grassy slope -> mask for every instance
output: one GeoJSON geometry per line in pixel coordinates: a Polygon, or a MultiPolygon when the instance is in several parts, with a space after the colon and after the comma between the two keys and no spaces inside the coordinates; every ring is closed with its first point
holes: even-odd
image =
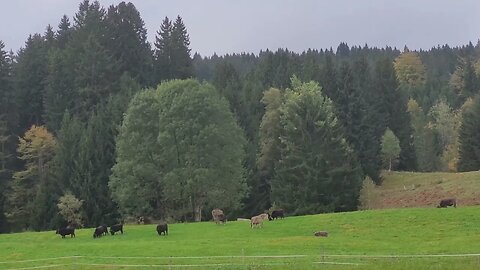
{"type": "MultiPolygon", "coordinates": [[[[25,233],[0,235],[0,262],[78,255],[90,258],[67,259],[52,261],[13,263],[0,263],[0,269],[6,269],[63,263],[78,263],[73,266],[62,266],[57,269],[113,269],[103,266],[81,265],[82,263],[147,264],[172,264],[239,263],[228,269],[251,269],[242,265],[257,265],[261,263],[293,263],[289,265],[252,267],[274,269],[303,269],[310,268],[333,269],[348,269],[352,267],[337,265],[315,265],[311,263],[320,260],[322,254],[435,254],[480,253],[480,206],[442,209],[411,209],[366,211],[295,217],[288,217],[283,220],[268,222],[260,229],[250,229],[248,222],[230,222],[224,226],[206,222],[194,224],[171,224],[169,236],[157,236],[154,225],[126,226],[124,235],[103,237],[99,239],[92,239],[93,229],[78,230],[76,238],[62,239],[53,232],[25,233]],[[286,255],[295,254],[309,255],[305,258],[291,259],[216,258],[210,259],[119,259],[95,258],[95,256],[197,256],[286,255]],[[315,230],[327,230],[330,234],[328,238],[319,238],[312,236],[315,230]]],[[[480,258],[380,259],[330,258],[326,256],[325,261],[366,263],[356,269],[472,269],[480,265],[480,258]]],[[[134,269],[130,267],[120,268],[115,269],[134,269]]],[[[205,269],[216,268],[210,266],[205,269]]]]}
{"type": "Polygon", "coordinates": [[[457,173],[426,173],[398,172],[384,173],[384,183],[369,193],[370,207],[374,209],[389,208],[414,207],[435,207],[441,199],[453,197],[457,199],[459,206],[474,205],[480,205],[480,171],[475,172],[457,173]]]}

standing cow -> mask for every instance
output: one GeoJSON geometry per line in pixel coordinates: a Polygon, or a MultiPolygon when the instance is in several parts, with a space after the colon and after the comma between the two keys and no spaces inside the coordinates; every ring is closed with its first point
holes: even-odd
{"type": "Polygon", "coordinates": [[[223,210],[217,208],[212,210],[212,216],[215,223],[220,224],[218,223],[223,223],[223,225],[226,221],[226,217],[223,211],[223,210]]]}
{"type": "Polygon", "coordinates": [[[168,224],[164,223],[160,224],[158,224],[156,228],[157,232],[159,236],[163,233],[164,235],[168,235],[168,224]]]}
{"type": "Polygon", "coordinates": [[[56,230],[56,234],[59,234],[63,237],[61,238],[65,238],[66,235],[71,235],[71,239],[73,237],[75,237],[75,228],[67,227],[65,228],[61,228],[56,230]]]}
{"type": "Polygon", "coordinates": [[[93,238],[98,238],[104,235],[106,235],[107,231],[107,227],[103,225],[96,227],[93,235],[93,238]]]}
{"type": "Polygon", "coordinates": [[[279,218],[283,219],[284,217],[284,210],[282,209],[278,209],[273,211],[272,212],[269,216],[269,220],[271,221],[276,219],[279,218]]]}
{"type": "Polygon", "coordinates": [[[113,235],[117,232],[120,231],[123,235],[123,224],[114,224],[116,225],[112,225],[110,228],[110,232],[112,236],[113,235]]]}
{"type": "Polygon", "coordinates": [[[456,199],[454,198],[448,198],[450,199],[445,199],[441,200],[438,206],[436,207],[439,208],[447,208],[449,206],[454,206],[456,209],[456,199]]]}
{"type": "Polygon", "coordinates": [[[251,228],[258,227],[263,227],[263,221],[268,219],[269,217],[269,215],[265,213],[260,215],[252,217],[251,220],[251,228]]]}

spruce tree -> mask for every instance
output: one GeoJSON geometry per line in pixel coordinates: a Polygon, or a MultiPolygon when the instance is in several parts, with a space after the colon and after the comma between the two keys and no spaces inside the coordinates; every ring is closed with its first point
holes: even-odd
{"type": "Polygon", "coordinates": [[[56,40],[57,47],[61,49],[64,49],[70,38],[72,33],[72,30],[71,25],[69,19],[65,14],[61,19],[61,20],[58,26],[58,29],[55,36],[56,40]]]}
{"type": "Polygon", "coordinates": [[[474,99],[473,103],[470,108],[466,108],[462,116],[462,120],[459,133],[459,153],[458,170],[463,172],[468,171],[475,171],[480,169],[480,136],[478,135],[480,131],[480,97],[478,94],[474,99]]]}
{"type": "Polygon", "coordinates": [[[173,78],[172,67],[172,37],[172,23],[167,16],[165,17],[156,36],[154,46],[155,46],[154,55],[154,76],[153,80],[155,84],[159,83],[164,80],[168,80],[173,78]]]}
{"type": "Polygon", "coordinates": [[[181,17],[178,15],[173,25],[171,34],[172,54],[172,74],[173,78],[178,79],[185,79],[189,78],[193,76],[193,67],[192,60],[190,56],[191,49],[189,48],[190,44],[189,36],[187,32],[186,28],[181,17]]]}
{"type": "Polygon", "coordinates": [[[378,124],[384,116],[377,113],[376,109],[376,105],[379,101],[373,99],[371,94],[372,84],[369,65],[365,57],[362,57],[354,62],[352,71],[353,79],[353,87],[358,93],[358,104],[353,106],[359,107],[359,112],[360,116],[357,123],[353,123],[356,127],[352,135],[356,138],[352,144],[356,151],[364,173],[370,177],[376,184],[380,184],[382,180],[380,174],[382,162],[381,157],[381,149],[380,145],[381,133],[382,128],[378,124]]]}
{"type": "Polygon", "coordinates": [[[107,12],[105,20],[110,38],[107,45],[109,49],[118,63],[120,75],[126,72],[136,79],[144,86],[149,84],[151,75],[152,65],[152,55],[150,45],[147,41],[147,31],[144,23],[138,11],[132,3],[121,2],[116,6],[111,5],[107,12]]]}
{"type": "Polygon", "coordinates": [[[44,113],[43,98],[45,90],[45,83],[48,73],[47,59],[48,51],[43,36],[36,34],[26,39],[25,48],[22,48],[18,54],[14,72],[15,72],[16,90],[16,103],[20,109],[19,124],[23,133],[32,125],[41,125],[44,123],[43,116],[44,113]]]}
{"type": "Polygon", "coordinates": [[[330,99],[324,97],[318,84],[312,82],[303,84],[295,78],[292,78],[292,89],[287,90],[284,102],[281,107],[280,121],[281,125],[280,146],[281,156],[275,169],[275,177],[272,181],[272,201],[294,214],[309,214],[334,211],[346,211],[356,209],[362,178],[362,172],[353,152],[346,141],[343,129],[335,115],[334,106],[330,99]]]}
{"type": "Polygon", "coordinates": [[[230,107],[232,111],[239,120],[244,118],[244,108],[245,99],[242,92],[242,86],[241,81],[237,72],[233,65],[223,61],[219,63],[215,66],[213,84],[220,93],[229,101],[230,107]]]}
{"type": "Polygon", "coordinates": [[[376,63],[374,85],[375,91],[378,96],[377,104],[378,104],[377,112],[383,116],[386,121],[385,126],[380,126],[384,131],[388,126],[396,135],[400,141],[400,147],[401,147],[399,167],[400,170],[416,170],[416,158],[413,143],[413,132],[410,120],[410,116],[407,110],[408,97],[403,92],[399,90],[395,72],[392,61],[387,58],[383,58],[376,63]]]}

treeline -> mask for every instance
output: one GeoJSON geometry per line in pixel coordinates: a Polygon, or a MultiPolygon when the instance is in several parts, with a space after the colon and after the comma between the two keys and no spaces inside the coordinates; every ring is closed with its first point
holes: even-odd
{"type": "Polygon", "coordinates": [[[413,51],[390,48],[350,47],[342,42],[336,50],[313,50],[297,53],[282,49],[251,54],[239,54],[205,57],[191,53],[189,36],[181,18],[162,20],[153,46],[148,43],[144,23],[133,4],[123,2],[105,9],[97,3],[84,0],[72,21],[63,15],[57,28],[47,27],[45,33],[31,35],[17,54],[6,52],[0,41],[0,231],[51,229],[71,221],[59,214],[58,200],[66,194],[81,200],[81,219],[84,226],[95,226],[134,216],[148,216],[181,220],[200,220],[214,207],[224,207],[233,216],[250,216],[260,213],[274,205],[283,207],[290,214],[356,210],[362,180],[367,176],[377,184],[382,184],[381,170],[385,168],[414,171],[464,171],[480,169],[479,138],[480,100],[477,96],[480,86],[480,46],[471,44],[460,47],[439,46],[427,51],[413,51]],[[398,145],[399,153],[386,159],[385,134],[392,134],[398,145]],[[175,81],[194,77],[205,84],[194,80],[175,81]]]}

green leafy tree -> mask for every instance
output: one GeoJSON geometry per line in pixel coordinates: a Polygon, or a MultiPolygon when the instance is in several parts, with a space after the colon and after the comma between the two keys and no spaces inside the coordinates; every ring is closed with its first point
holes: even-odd
{"type": "Polygon", "coordinates": [[[344,211],[356,209],[362,180],[361,168],[354,157],[353,152],[346,141],[342,128],[334,112],[334,107],[330,99],[323,96],[320,87],[314,82],[302,83],[294,77],[292,81],[292,89],[287,89],[284,102],[281,107],[280,121],[281,125],[280,146],[281,156],[275,169],[275,177],[272,181],[272,200],[278,205],[282,205],[288,212],[296,214],[307,214],[331,211],[344,211]]]}
{"type": "Polygon", "coordinates": [[[165,213],[166,209],[164,203],[165,201],[162,195],[162,185],[160,181],[160,174],[158,164],[161,163],[163,154],[159,148],[157,140],[160,122],[157,96],[154,90],[144,90],[134,96],[127,109],[116,143],[116,163],[112,169],[112,174],[109,183],[113,198],[119,205],[123,215],[128,216],[144,215],[160,217],[165,213]]]}
{"type": "Polygon", "coordinates": [[[260,124],[259,137],[260,142],[259,151],[256,162],[259,176],[259,180],[257,184],[251,192],[258,196],[256,200],[255,211],[257,213],[269,208],[271,203],[270,199],[271,187],[271,182],[275,175],[275,169],[276,165],[280,159],[280,144],[281,126],[280,121],[281,113],[280,109],[283,102],[283,93],[280,89],[272,88],[265,92],[262,101],[265,105],[265,113],[260,124]]]}
{"type": "Polygon", "coordinates": [[[166,209],[167,214],[178,218],[189,213],[193,215],[195,221],[201,221],[203,209],[210,207],[237,207],[245,191],[243,163],[245,140],[240,129],[237,125],[225,99],[221,98],[215,89],[207,84],[202,84],[194,80],[166,82],[160,85],[156,91],[148,90],[136,96],[129,107],[117,143],[117,162],[113,168],[110,184],[114,198],[122,206],[133,203],[132,212],[144,209],[151,211],[166,209]],[[126,194],[136,192],[132,195],[126,194]]]}
{"type": "Polygon", "coordinates": [[[400,152],[400,147],[398,138],[395,135],[389,128],[385,132],[384,136],[382,138],[382,153],[385,161],[388,165],[388,170],[391,171],[392,167],[392,162],[399,158],[400,152]]]}
{"type": "Polygon", "coordinates": [[[455,171],[456,165],[455,165],[458,159],[458,137],[461,120],[461,114],[459,111],[455,110],[448,105],[444,99],[439,101],[430,109],[429,114],[430,120],[429,127],[433,129],[438,136],[438,146],[442,162],[442,170],[455,171]]]}
{"type": "Polygon", "coordinates": [[[464,102],[469,98],[475,96],[479,92],[480,86],[480,80],[478,75],[475,70],[475,67],[472,58],[467,56],[459,59],[455,70],[451,75],[449,83],[450,87],[453,91],[457,98],[460,102],[460,104],[464,102]]]}
{"type": "Polygon", "coordinates": [[[410,99],[408,105],[408,111],[410,114],[412,121],[414,141],[415,148],[418,165],[418,170],[423,171],[435,171],[439,169],[440,165],[440,161],[438,156],[440,151],[437,141],[437,136],[434,129],[429,125],[428,120],[422,109],[414,99],[410,99]]]}

